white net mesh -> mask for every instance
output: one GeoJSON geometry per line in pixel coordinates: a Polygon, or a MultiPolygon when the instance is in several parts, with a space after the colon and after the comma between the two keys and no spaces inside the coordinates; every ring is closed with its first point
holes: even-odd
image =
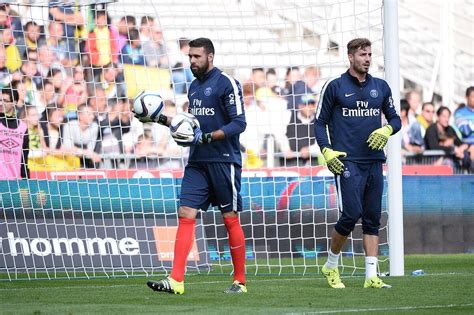
{"type": "MultiPolygon", "coordinates": [[[[247,246],[247,271],[256,274],[279,273],[316,274],[325,260],[331,231],[339,216],[333,179],[321,162],[312,129],[315,107],[306,104],[304,111],[299,104],[317,100],[322,84],[329,78],[341,74],[347,67],[345,44],[354,37],[367,37],[373,41],[374,62],[372,75],[383,77],[382,1],[341,0],[337,1],[230,1],[212,0],[184,1],[130,1],[27,1],[6,7],[0,51],[1,86],[19,92],[17,107],[18,125],[28,130],[29,142],[26,146],[20,137],[15,140],[19,156],[28,151],[29,180],[17,179],[21,174],[12,173],[0,182],[1,236],[0,271],[7,279],[114,276],[168,272],[171,264],[176,230],[180,180],[188,152],[175,144],[166,128],[158,125],[143,125],[131,116],[129,100],[143,89],[158,90],[167,101],[166,113],[172,115],[186,109],[186,92],[192,79],[187,58],[187,39],[209,36],[216,48],[215,65],[242,82],[248,127],[242,137],[244,168],[242,183],[244,211],[241,215],[247,246]]],[[[189,257],[188,271],[227,273],[232,271],[226,231],[218,209],[210,209],[198,218],[195,246],[189,257]]],[[[342,254],[343,273],[356,273],[363,269],[361,229],[357,226],[342,254]]],[[[388,253],[385,209],[381,237],[381,255],[388,253]]],[[[1,163],[15,170],[20,162],[6,156],[1,163]]],[[[13,150],[14,143],[2,142],[2,151],[13,150]]]]}

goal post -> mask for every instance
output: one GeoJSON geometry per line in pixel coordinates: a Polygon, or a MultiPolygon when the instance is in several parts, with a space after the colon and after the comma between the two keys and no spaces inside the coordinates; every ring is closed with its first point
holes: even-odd
{"type": "MultiPolygon", "coordinates": [[[[17,45],[22,65],[4,77],[5,86],[13,85],[21,97],[17,112],[30,133],[29,156],[30,179],[0,179],[0,279],[79,278],[162,275],[169,272],[172,260],[181,180],[189,152],[174,143],[165,127],[137,122],[130,111],[130,100],[143,89],[160,91],[170,115],[186,109],[186,93],[192,78],[189,73],[186,48],[187,39],[209,36],[216,48],[214,65],[242,82],[248,129],[241,137],[243,165],[241,192],[244,210],[240,216],[246,239],[247,274],[319,274],[328,252],[330,236],[339,215],[334,178],[324,165],[313,136],[301,136],[300,132],[309,134],[315,109],[306,104],[317,101],[323,82],[346,71],[348,64],[345,46],[353,37],[368,37],[373,43],[372,75],[385,78],[391,86],[395,103],[399,104],[397,0],[362,1],[358,0],[327,1],[253,0],[184,0],[52,1],[68,15],[80,14],[82,26],[69,33],[50,21],[49,0],[10,4],[11,26],[16,42],[2,43],[0,48],[17,45]],[[300,139],[306,139],[308,150],[302,150],[300,139]],[[140,41],[140,48],[131,45],[140,41]]],[[[396,134],[389,142],[380,234],[380,274],[403,275],[403,227],[399,138],[396,134]]],[[[226,230],[217,207],[197,215],[195,242],[188,258],[187,272],[227,274],[233,272],[226,230]]],[[[359,224],[349,238],[341,256],[341,272],[346,275],[362,274],[364,269],[362,232],[359,224]]],[[[2,150],[11,149],[13,141],[1,143],[2,150]]],[[[59,14],[56,22],[62,25],[64,16],[59,14]]]]}
{"type": "MultiPolygon", "coordinates": [[[[398,133],[391,137],[387,150],[388,180],[388,200],[389,222],[389,239],[390,275],[395,276],[404,276],[404,245],[403,222],[403,206],[402,183],[402,165],[400,152],[401,150],[401,135],[398,133]]],[[[386,79],[392,90],[394,102],[398,113],[400,113],[400,95],[398,91],[400,86],[399,55],[398,20],[398,0],[385,0],[383,13],[384,15],[385,65],[386,79]]]]}

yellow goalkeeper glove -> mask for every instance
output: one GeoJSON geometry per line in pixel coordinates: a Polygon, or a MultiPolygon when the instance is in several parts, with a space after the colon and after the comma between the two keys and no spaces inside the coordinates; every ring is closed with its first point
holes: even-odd
{"type": "Polygon", "coordinates": [[[324,148],[322,151],[324,157],[329,170],[334,174],[341,174],[344,170],[344,165],[339,159],[339,157],[344,157],[348,156],[346,152],[335,151],[329,148],[324,148]]]}
{"type": "Polygon", "coordinates": [[[389,125],[385,125],[384,127],[374,130],[370,135],[367,141],[369,148],[373,150],[382,150],[385,146],[389,138],[393,131],[393,128],[389,125]]]}

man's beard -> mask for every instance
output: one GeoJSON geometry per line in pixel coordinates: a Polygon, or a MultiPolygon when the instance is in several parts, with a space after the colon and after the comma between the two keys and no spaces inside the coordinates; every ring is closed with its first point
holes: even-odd
{"type": "Polygon", "coordinates": [[[203,67],[199,67],[196,69],[191,68],[191,72],[193,73],[194,77],[198,78],[199,79],[203,78],[206,73],[209,66],[209,64],[207,61],[206,63],[203,67]]]}

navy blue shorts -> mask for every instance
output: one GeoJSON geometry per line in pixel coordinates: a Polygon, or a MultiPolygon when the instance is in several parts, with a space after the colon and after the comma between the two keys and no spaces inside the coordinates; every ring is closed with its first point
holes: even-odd
{"type": "Polygon", "coordinates": [[[342,235],[346,236],[350,234],[358,220],[362,217],[362,226],[363,234],[374,235],[378,235],[380,225],[382,197],[383,191],[383,171],[381,162],[377,162],[366,164],[355,163],[348,161],[344,161],[344,172],[340,175],[336,175],[336,183],[339,208],[341,215],[335,227],[336,231],[342,235]]]}
{"type": "Polygon", "coordinates": [[[220,163],[214,162],[210,163],[200,162],[190,162],[185,168],[184,174],[181,186],[180,201],[180,206],[184,206],[205,211],[207,210],[210,204],[219,208],[221,212],[242,211],[242,199],[240,194],[241,184],[241,166],[231,163],[220,163]]]}

